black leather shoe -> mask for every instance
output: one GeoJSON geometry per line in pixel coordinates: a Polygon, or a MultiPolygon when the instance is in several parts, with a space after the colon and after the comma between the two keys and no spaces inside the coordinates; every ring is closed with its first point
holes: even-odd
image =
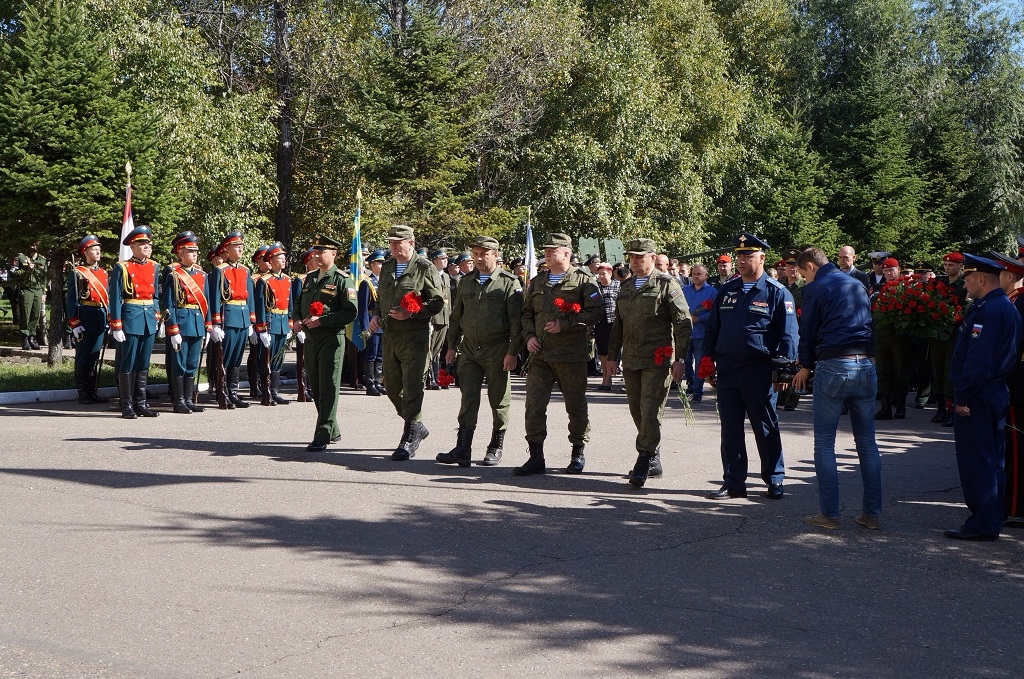
{"type": "Polygon", "coordinates": [[[709,499],[714,499],[718,500],[723,499],[727,499],[746,498],[747,496],[746,490],[738,490],[730,489],[725,486],[723,486],[720,490],[709,493],[706,497],[709,499]]]}
{"type": "Polygon", "coordinates": [[[316,452],[323,451],[327,449],[328,445],[327,443],[321,443],[313,442],[307,445],[306,450],[310,452],[316,452]]]}
{"type": "Polygon", "coordinates": [[[962,529],[952,529],[943,531],[944,536],[951,539],[969,541],[997,541],[1000,536],[996,535],[981,534],[968,531],[962,529]]]}
{"type": "Polygon", "coordinates": [[[330,438],[330,443],[336,443],[340,441],[341,439],[341,435],[338,435],[330,438]]]}
{"type": "Polygon", "coordinates": [[[900,404],[896,406],[893,415],[893,419],[901,420],[906,418],[906,412],[905,405],[900,404]]]}
{"type": "Polygon", "coordinates": [[[769,499],[780,499],[784,497],[784,490],[782,484],[770,484],[767,492],[766,493],[766,497],[769,499]]]}

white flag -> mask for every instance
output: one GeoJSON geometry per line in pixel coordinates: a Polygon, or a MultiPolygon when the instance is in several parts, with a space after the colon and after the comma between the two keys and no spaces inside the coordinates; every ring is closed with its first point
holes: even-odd
{"type": "Polygon", "coordinates": [[[135,227],[132,213],[131,198],[131,185],[129,182],[126,189],[126,203],[123,218],[123,222],[120,239],[119,259],[123,261],[132,258],[132,251],[130,247],[123,244],[126,237],[135,227]]]}
{"type": "Polygon", "coordinates": [[[533,279],[537,274],[537,262],[530,218],[528,212],[528,220],[526,230],[526,247],[524,261],[527,271],[528,281],[533,279]]]}

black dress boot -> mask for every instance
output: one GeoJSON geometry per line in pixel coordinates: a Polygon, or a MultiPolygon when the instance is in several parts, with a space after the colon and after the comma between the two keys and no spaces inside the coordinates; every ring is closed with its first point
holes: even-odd
{"type": "Polygon", "coordinates": [[[195,392],[195,377],[186,375],[182,377],[183,383],[183,398],[185,406],[192,412],[204,412],[206,408],[193,402],[193,396],[195,392]]]}
{"type": "Polygon", "coordinates": [[[148,408],[146,387],[148,383],[148,370],[136,372],[135,387],[135,396],[133,406],[134,410],[139,416],[146,417],[157,417],[158,413],[148,408]]]}
{"type": "Polygon", "coordinates": [[[272,371],[270,377],[270,394],[272,402],[281,405],[285,405],[291,402],[287,399],[280,395],[281,371],[272,371]]]}
{"type": "Polygon", "coordinates": [[[192,414],[192,410],[188,408],[185,402],[184,385],[184,380],[183,376],[170,377],[171,381],[173,412],[180,414],[192,414]]]}
{"type": "Polygon", "coordinates": [[[24,336],[23,341],[22,349],[25,350],[32,350],[32,347],[28,336],[24,336]]]}
{"type": "Polygon", "coordinates": [[[461,467],[469,467],[471,464],[472,446],[472,442],[474,435],[474,430],[468,428],[460,427],[457,432],[457,441],[455,447],[447,453],[439,453],[435,459],[439,462],[447,464],[457,464],[461,467]]]}
{"type": "Polygon", "coordinates": [[[132,408],[132,397],[134,389],[135,373],[118,373],[119,405],[123,419],[137,419],[137,415],[132,408]]]}
{"type": "Polygon", "coordinates": [[[524,476],[536,474],[544,474],[546,470],[543,448],[543,442],[528,442],[529,448],[529,460],[521,466],[513,469],[513,474],[520,476],[524,476]]]}
{"type": "Polygon", "coordinates": [[[377,396],[381,395],[376,387],[375,364],[372,360],[364,362],[363,377],[363,382],[366,389],[366,395],[377,396]]]}
{"type": "Polygon", "coordinates": [[[663,470],[660,457],[660,451],[656,451],[650,458],[649,465],[649,476],[660,476],[663,474],[663,470]]]}
{"type": "Polygon", "coordinates": [[[414,457],[417,449],[420,444],[430,433],[422,422],[414,422],[408,419],[405,423],[402,439],[399,445],[392,454],[391,459],[397,461],[404,461],[414,457]]]}
{"type": "Polygon", "coordinates": [[[893,419],[901,420],[906,418],[905,396],[903,402],[896,403],[893,415],[893,419]]]}
{"type": "Polygon", "coordinates": [[[890,401],[888,397],[883,396],[880,400],[880,407],[874,416],[874,420],[892,420],[892,409],[890,401]]]}
{"type": "Polygon", "coordinates": [[[98,375],[96,367],[94,365],[89,372],[87,388],[90,399],[93,403],[108,403],[109,399],[98,395],[98,375]]]}
{"type": "Polygon", "coordinates": [[[503,453],[503,441],[506,430],[492,430],[492,436],[485,453],[482,463],[485,466],[494,466],[499,463],[503,453]]]}
{"type": "Polygon", "coordinates": [[[633,469],[630,473],[629,480],[630,485],[641,489],[645,484],[650,472],[650,468],[651,456],[646,453],[639,453],[633,469]]]}
{"type": "Polygon", "coordinates": [[[936,395],[937,405],[937,413],[931,418],[930,422],[934,424],[940,424],[944,419],[946,411],[946,401],[943,395],[940,393],[936,395]]]}
{"type": "Polygon", "coordinates": [[[239,397],[238,392],[240,367],[227,368],[227,384],[228,400],[237,408],[247,408],[251,405],[239,397]]]}
{"type": "Polygon", "coordinates": [[[387,395],[388,392],[384,386],[383,379],[383,362],[379,360],[375,362],[374,369],[375,386],[378,392],[382,395],[387,395]]]}
{"type": "Polygon", "coordinates": [[[584,448],[584,444],[572,444],[571,460],[565,471],[566,473],[575,474],[579,474],[583,472],[585,464],[584,448]]]}
{"type": "Polygon", "coordinates": [[[78,396],[78,402],[81,404],[87,404],[91,405],[93,402],[89,395],[88,376],[86,370],[76,366],[75,369],[75,379],[78,396]]]}

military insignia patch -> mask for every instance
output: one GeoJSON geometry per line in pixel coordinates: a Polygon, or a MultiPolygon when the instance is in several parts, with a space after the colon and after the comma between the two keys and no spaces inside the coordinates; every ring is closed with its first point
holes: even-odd
{"type": "Polygon", "coordinates": [[[349,287],[348,289],[347,287],[347,295],[349,300],[355,300],[357,297],[357,293],[355,288],[353,288],[349,287]]]}
{"type": "Polygon", "coordinates": [[[976,339],[979,338],[983,328],[983,324],[974,324],[972,330],[972,338],[976,339]]]}
{"type": "Polygon", "coordinates": [[[676,289],[678,290],[673,290],[670,294],[670,299],[675,299],[682,292],[681,289],[676,289]]]}
{"type": "Polygon", "coordinates": [[[600,296],[600,292],[598,291],[596,291],[589,296],[591,298],[596,298],[600,296]]]}
{"type": "Polygon", "coordinates": [[[787,301],[785,302],[786,314],[789,315],[793,315],[795,312],[795,307],[793,302],[787,301]]]}

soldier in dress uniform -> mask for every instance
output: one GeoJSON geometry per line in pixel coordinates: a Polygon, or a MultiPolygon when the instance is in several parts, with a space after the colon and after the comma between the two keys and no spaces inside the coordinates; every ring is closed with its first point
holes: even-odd
{"type": "Polygon", "coordinates": [[[88,404],[109,402],[97,394],[98,363],[102,347],[106,337],[109,300],[107,272],[99,265],[102,251],[100,241],[96,235],[90,234],[83,238],[78,247],[78,253],[84,262],[71,270],[67,288],[66,311],[71,329],[76,341],[75,378],[79,403],[88,404]]]}
{"type": "Polygon", "coordinates": [[[873,269],[867,273],[869,295],[874,296],[879,292],[886,282],[886,280],[883,272],[885,260],[891,256],[891,253],[884,251],[874,251],[868,254],[873,269]]]}
{"type": "Polygon", "coordinates": [[[659,453],[662,420],[671,382],[681,383],[685,373],[685,357],[692,327],[688,305],[677,277],[655,269],[656,247],[652,239],[634,239],[627,246],[632,276],[621,284],[616,302],[616,315],[612,327],[608,353],[615,356],[622,352],[622,371],[630,412],[638,432],[635,443],[638,456],[628,482],[638,488],[644,486],[649,476],[663,473],[659,453]]]}
{"type": "Polygon", "coordinates": [[[422,421],[423,381],[429,353],[429,325],[431,317],[440,312],[445,303],[448,291],[441,288],[435,267],[425,258],[415,255],[413,228],[403,225],[395,225],[389,230],[388,237],[391,247],[391,258],[384,263],[380,275],[377,306],[373,311],[369,327],[371,333],[383,327],[384,377],[383,382],[387,389],[387,394],[404,423],[402,439],[392,455],[392,460],[401,461],[410,459],[429,431],[422,421]],[[411,311],[403,306],[403,300],[410,295],[420,295],[422,308],[418,311],[411,311]]]}
{"type": "Polygon", "coordinates": [[[527,348],[533,356],[527,373],[525,413],[526,437],[529,448],[529,460],[512,472],[521,476],[545,473],[544,442],[547,435],[547,409],[555,383],[560,387],[568,417],[569,440],[572,446],[570,463],[566,468],[567,473],[582,473],[585,463],[584,451],[590,429],[586,396],[588,328],[594,326],[604,316],[604,301],[593,275],[587,271],[571,266],[571,238],[562,232],[547,235],[544,247],[547,270],[531,280],[524,299],[522,325],[527,348]],[[579,312],[564,312],[555,305],[557,299],[562,306],[579,304],[579,312]]]}
{"type": "MultiPolygon", "coordinates": [[[[265,349],[255,332],[249,335],[250,350],[247,360],[247,376],[249,384],[249,400],[262,400],[264,391],[267,385],[262,384],[262,373],[260,368],[263,364],[265,359],[265,349]]],[[[270,245],[259,245],[251,257],[253,286],[254,294],[259,282],[270,270],[270,264],[264,260],[270,245]]]]}
{"type": "MultiPolygon", "coordinates": [[[[313,272],[318,270],[319,266],[318,250],[309,247],[301,258],[301,262],[306,272],[293,275],[291,294],[293,305],[297,305],[301,297],[302,288],[308,275],[313,272]]],[[[309,385],[308,373],[305,366],[304,353],[306,335],[303,329],[294,323],[293,316],[293,327],[296,338],[296,353],[297,363],[301,365],[301,381],[302,389],[299,393],[298,401],[310,402],[314,400],[309,385]]]]}
{"type": "Polygon", "coordinates": [[[431,253],[430,258],[436,269],[440,280],[441,289],[448,293],[445,297],[445,303],[441,311],[431,318],[430,353],[427,374],[425,378],[425,388],[432,390],[442,389],[437,380],[440,367],[441,354],[445,346],[453,300],[453,287],[451,278],[447,272],[447,251],[442,248],[431,253]]]}
{"type": "Polygon", "coordinates": [[[341,243],[331,238],[319,235],[310,246],[317,251],[318,271],[308,273],[302,287],[301,295],[293,306],[293,324],[302,327],[306,333],[305,348],[305,360],[310,380],[310,386],[317,411],[317,420],[313,440],[307,447],[308,451],[323,451],[329,444],[339,441],[341,435],[337,420],[337,408],[345,343],[345,327],[354,320],[358,312],[356,305],[356,292],[346,270],[337,268],[335,262],[341,243]]]}
{"type": "Polygon", "coordinates": [[[732,257],[728,254],[720,254],[716,260],[716,267],[718,272],[718,276],[709,279],[708,283],[720,291],[722,287],[725,283],[736,279],[736,275],[733,272],[733,262],[732,257]]]}
{"type": "Polygon", "coordinates": [[[172,249],[179,261],[165,275],[162,288],[162,306],[166,315],[167,366],[174,412],[181,414],[203,412],[205,408],[196,404],[193,399],[195,382],[199,367],[203,345],[208,331],[212,326],[209,300],[210,296],[207,275],[197,263],[199,254],[198,237],[191,231],[183,231],[173,240],[172,249]]]}
{"type": "Polygon", "coordinates": [[[460,353],[459,365],[461,398],[456,446],[450,452],[437,454],[437,461],[467,467],[471,465],[472,443],[477,422],[483,383],[486,377],[489,404],[492,412],[492,432],[482,464],[488,466],[498,465],[503,452],[503,440],[508,423],[511,398],[511,371],[515,369],[522,344],[522,318],[523,290],[519,277],[497,267],[499,244],[495,239],[483,235],[473,242],[474,271],[460,279],[452,310],[448,332],[445,362],[451,364],[460,353]]]}
{"type": "Polygon", "coordinates": [[[455,260],[460,272],[460,276],[468,275],[474,268],[475,264],[471,253],[467,251],[461,253],[455,260]]]}
{"type": "MultiPolygon", "coordinates": [[[[954,425],[952,394],[954,388],[950,374],[953,350],[957,341],[957,333],[955,333],[947,340],[929,339],[929,352],[931,357],[934,382],[933,388],[938,402],[938,411],[931,421],[948,428],[954,425]]],[[[943,257],[943,273],[935,278],[955,289],[958,306],[966,307],[967,293],[963,272],[964,266],[964,255],[959,252],[951,252],[943,257]]]]}
{"type": "MultiPolygon", "coordinates": [[[[377,303],[378,295],[379,277],[386,258],[384,250],[378,249],[368,255],[366,260],[369,273],[360,283],[358,291],[358,308],[361,327],[368,328],[377,303]]],[[[368,395],[375,396],[386,395],[387,391],[382,382],[383,366],[382,329],[378,328],[366,338],[363,351],[364,371],[364,381],[368,395]]]]}
{"type": "Polygon", "coordinates": [[[47,282],[47,260],[38,252],[39,242],[31,244],[28,255],[19,253],[17,257],[17,268],[10,276],[17,283],[18,295],[18,317],[21,323],[20,328],[23,339],[23,349],[40,349],[40,344],[37,337],[37,329],[45,323],[43,313],[47,282]]]}
{"type": "Polygon", "coordinates": [[[283,272],[288,260],[283,244],[276,242],[267,247],[263,257],[270,268],[255,285],[256,329],[263,351],[261,361],[266,361],[266,351],[270,353],[270,385],[264,385],[264,390],[269,389],[269,394],[264,393],[263,404],[268,405],[288,404],[290,402],[280,395],[281,373],[283,366],[285,344],[292,332],[293,305],[291,292],[292,280],[283,272]]]}
{"type": "Polygon", "coordinates": [[[954,389],[954,432],[957,464],[965,501],[970,515],[960,528],[944,531],[946,537],[959,540],[988,541],[997,539],[1003,526],[1005,482],[1005,437],[1004,430],[1009,403],[1008,381],[1019,358],[1019,347],[1022,329],[1022,319],[1000,284],[999,275],[1006,268],[998,262],[971,254],[964,254],[963,271],[967,293],[973,301],[958,330],[952,358],[951,376],[954,389]]]}
{"type": "Polygon", "coordinates": [[[709,318],[705,338],[706,355],[715,361],[717,369],[716,387],[721,424],[721,449],[724,471],[722,489],[707,495],[712,499],[746,497],[748,463],[745,440],[745,418],[750,420],[761,463],[761,478],[768,485],[767,498],[780,500],[784,495],[783,481],[785,472],[781,439],[776,411],[777,395],[772,383],[773,358],[796,359],[798,341],[797,318],[793,297],[783,284],[769,277],[764,271],[765,250],[769,249],[768,243],[753,235],[744,233],[735,240],[735,248],[740,276],[722,285],[709,318]]]}
{"type": "Polygon", "coordinates": [[[225,261],[211,271],[209,284],[212,319],[211,342],[222,342],[224,367],[226,378],[229,407],[246,408],[250,405],[238,396],[239,373],[247,338],[254,334],[255,313],[253,280],[247,267],[240,263],[244,245],[242,232],[235,231],[226,235],[218,248],[225,261]]]}
{"type": "Polygon", "coordinates": [[[119,403],[123,418],[155,417],[159,414],[148,407],[146,391],[150,359],[160,319],[158,304],[160,292],[159,265],[150,258],[152,251],[152,231],[148,226],[140,225],[127,234],[121,243],[132,249],[132,257],[115,265],[109,277],[108,288],[109,301],[108,318],[112,336],[117,343],[119,403]]]}

